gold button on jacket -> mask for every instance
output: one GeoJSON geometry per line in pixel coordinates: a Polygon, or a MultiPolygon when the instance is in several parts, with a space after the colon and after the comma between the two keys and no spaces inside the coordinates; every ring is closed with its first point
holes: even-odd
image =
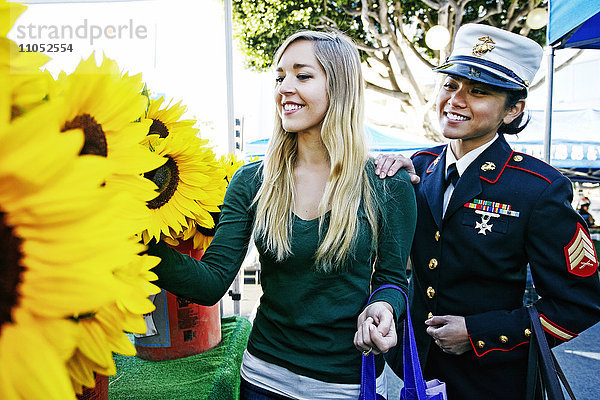
{"type": "Polygon", "coordinates": [[[531,335],[531,333],[530,329],[525,329],[524,334],[526,337],[530,337],[531,335]]]}
{"type": "Polygon", "coordinates": [[[506,344],[508,341],[508,337],[507,337],[503,335],[501,335],[499,339],[500,339],[501,343],[506,344]]]}
{"type": "Polygon", "coordinates": [[[426,292],[428,297],[428,298],[432,299],[433,298],[435,294],[435,291],[432,286],[428,287],[426,292]]]}
{"type": "Polygon", "coordinates": [[[438,231],[436,231],[435,236],[434,236],[436,241],[439,241],[440,236],[440,232],[438,231]]]}
{"type": "Polygon", "coordinates": [[[478,342],[477,340],[477,345],[479,348],[483,348],[485,346],[485,342],[480,340],[478,342]]]}
{"type": "Polygon", "coordinates": [[[429,269],[434,269],[438,266],[438,262],[437,259],[433,258],[429,261],[429,269]]]}

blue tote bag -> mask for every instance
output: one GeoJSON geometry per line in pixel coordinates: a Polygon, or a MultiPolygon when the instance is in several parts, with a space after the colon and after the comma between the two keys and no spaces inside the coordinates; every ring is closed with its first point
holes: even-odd
{"type": "MultiPolygon", "coordinates": [[[[446,389],[445,383],[435,379],[425,382],[419,362],[416,344],[408,304],[408,299],[406,295],[398,286],[392,285],[383,285],[371,293],[370,300],[373,294],[380,290],[387,288],[393,288],[399,290],[403,295],[406,301],[407,309],[403,332],[403,376],[404,386],[401,392],[400,400],[447,400],[446,389]]],[[[383,398],[376,394],[376,381],[375,358],[372,353],[367,356],[362,356],[361,385],[361,389],[359,400],[382,400],[383,398]]]]}

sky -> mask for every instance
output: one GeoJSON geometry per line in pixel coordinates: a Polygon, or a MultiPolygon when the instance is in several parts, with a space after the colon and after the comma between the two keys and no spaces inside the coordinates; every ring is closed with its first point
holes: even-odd
{"type": "MultiPolygon", "coordinates": [[[[45,67],[55,76],[61,71],[71,73],[79,62],[94,53],[98,64],[103,55],[116,61],[122,69],[131,75],[141,73],[152,94],[183,101],[188,108],[187,117],[197,119],[201,136],[209,139],[219,154],[227,151],[227,118],[225,34],[223,0],[137,0],[125,2],[107,1],[102,2],[30,0],[28,10],[18,19],[8,36],[18,44],[29,45],[46,43],[72,45],[72,51],[45,53],[53,58],[45,67]]],[[[271,117],[265,115],[271,101],[270,74],[258,74],[244,69],[243,58],[234,46],[234,112],[236,117],[243,117],[246,139],[271,134],[263,130],[270,129],[271,117]]]]}

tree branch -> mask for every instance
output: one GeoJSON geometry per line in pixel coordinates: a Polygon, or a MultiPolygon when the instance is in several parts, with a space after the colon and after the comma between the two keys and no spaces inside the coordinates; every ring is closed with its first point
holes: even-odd
{"type": "Polygon", "coordinates": [[[405,34],[401,28],[399,31],[402,38],[413,54],[428,67],[430,68],[434,68],[436,66],[432,63],[427,59],[418,51],[417,50],[414,45],[408,38],[405,34]]]}
{"type": "Polygon", "coordinates": [[[361,15],[361,10],[359,9],[352,9],[344,6],[340,6],[347,15],[356,17],[361,15]]]}
{"type": "Polygon", "coordinates": [[[429,0],[422,0],[422,2],[432,9],[439,10],[442,6],[442,5],[435,1],[429,0]]]}
{"type": "Polygon", "coordinates": [[[401,91],[395,75],[395,73],[391,64],[389,56],[391,50],[386,53],[384,53],[382,62],[385,66],[387,70],[388,74],[388,78],[394,90],[401,91]]]}
{"type": "Polygon", "coordinates": [[[355,40],[356,47],[360,50],[362,50],[370,54],[371,54],[377,51],[384,51],[389,50],[389,46],[380,47],[376,47],[368,46],[367,44],[363,43],[357,43],[355,40]]]}
{"type": "Polygon", "coordinates": [[[335,29],[339,31],[339,28],[336,22],[330,18],[326,17],[328,16],[321,15],[320,17],[319,15],[319,22],[321,22],[321,24],[316,26],[318,28],[329,28],[333,27],[335,29]]]}
{"type": "MultiPolygon", "coordinates": [[[[561,70],[570,64],[578,57],[583,53],[583,49],[579,49],[577,52],[559,66],[555,68],[554,72],[557,72],[561,70]]],[[[529,91],[536,89],[545,83],[546,78],[544,75],[540,80],[531,86],[530,85],[529,91]]]]}
{"type": "Polygon", "coordinates": [[[407,93],[382,87],[371,82],[365,81],[367,89],[373,90],[377,92],[385,95],[390,96],[403,101],[410,101],[410,95],[407,93]]]}
{"type": "Polygon", "coordinates": [[[478,18],[471,22],[476,23],[480,23],[484,21],[494,15],[499,14],[503,11],[502,10],[503,0],[497,0],[497,5],[496,9],[491,9],[487,10],[485,14],[481,17],[478,18]]]}

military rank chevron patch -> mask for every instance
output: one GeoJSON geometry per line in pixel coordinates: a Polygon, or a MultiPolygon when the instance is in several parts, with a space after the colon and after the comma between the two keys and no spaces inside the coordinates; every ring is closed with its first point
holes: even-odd
{"type": "Polygon", "coordinates": [[[586,230],[578,222],[577,229],[571,241],[564,248],[564,252],[568,271],[573,274],[578,276],[585,277],[590,276],[597,271],[598,261],[593,243],[586,230]]]}

